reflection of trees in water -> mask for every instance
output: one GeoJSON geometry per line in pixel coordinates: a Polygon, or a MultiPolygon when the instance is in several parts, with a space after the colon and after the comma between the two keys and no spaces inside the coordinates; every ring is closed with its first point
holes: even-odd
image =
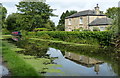
{"type": "Polygon", "coordinates": [[[40,57],[45,56],[46,52],[47,52],[48,48],[43,45],[40,46],[35,43],[29,42],[27,41],[29,40],[24,40],[17,42],[17,44],[16,45],[21,48],[24,48],[25,50],[26,51],[22,51],[19,53],[24,53],[26,55],[30,55],[40,57]]]}
{"type": "Polygon", "coordinates": [[[65,51],[61,51],[62,55],[65,56],[65,51]]]}

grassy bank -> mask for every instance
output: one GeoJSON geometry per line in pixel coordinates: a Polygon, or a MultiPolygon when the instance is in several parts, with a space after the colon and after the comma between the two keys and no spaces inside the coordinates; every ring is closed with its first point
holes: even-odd
{"type": "Polygon", "coordinates": [[[18,51],[18,49],[16,49],[16,45],[15,47],[14,45],[9,43],[5,41],[3,41],[2,43],[2,47],[3,53],[2,51],[4,61],[5,61],[8,67],[11,72],[12,76],[40,76],[39,73],[37,73],[35,69],[30,65],[23,60],[15,51],[17,50],[18,51]]]}
{"type": "Polygon", "coordinates": [[[34,37],[42,39],[46,39],[60,41],[70,42],[74,43],[83,44],[90,44],[94,45],[98,44],[103,45],[109,45],[111,41],[112,33],[108,31],[95,31],[97,32],[87,31],[81,32],[75,31],[71,32],[63,31],[40,31],[38,32],[31,32],[27,33],[27,36],[32,37],[34,37]]]}

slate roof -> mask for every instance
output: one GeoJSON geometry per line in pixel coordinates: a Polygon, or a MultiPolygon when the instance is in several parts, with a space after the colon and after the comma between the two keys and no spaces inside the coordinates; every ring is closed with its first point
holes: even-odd
{"type": "Polygon", "coordinates": [[[88,25],[90,26],[103,25],[111,25],[112,23],[112,19],[108,18],[97,18],[88,25]]]}
{"type": "Polygon", "coordinates": [[[90,15],[97,16],[106,16],[101,12],[103,11],[99,11],[102,13],[98,15],[97,15],[95,11],[96,10],[83,10],[85,11],[81,11],[70,16],[66,17],[66,20],[68,18],[72,18],[82,16],[86,16],[90,15]]]}

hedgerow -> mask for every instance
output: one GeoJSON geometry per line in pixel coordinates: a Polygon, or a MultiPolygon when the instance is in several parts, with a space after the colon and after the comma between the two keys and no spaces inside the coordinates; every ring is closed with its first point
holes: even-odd
{"type": "MultiPolygon", "coordinates": [[[[83,43],[79,41],[84,41],[88,43],[88,42],[93,43],[96,41],[98,41],[99,44],[104,45],[109,45],[111,41],[112,35],[113,34],[109,31],[93,31],[95,32],[89,31],[82,31],[84,32],[75,31],[71,32],[67,31],[41,31],[37,32],[33,34],[32,35],[34,35],[39,38],[43,38],[44,39],[47,34],[47,37],[50,36],[49,39],[58,39],[64,41],[70,42],[83,43]],[[91,41],[93,42],[90,42],[91,41]]],[[[28,34],[29,35],[31,35],[31,33],[30,31],[28,34]]]]}

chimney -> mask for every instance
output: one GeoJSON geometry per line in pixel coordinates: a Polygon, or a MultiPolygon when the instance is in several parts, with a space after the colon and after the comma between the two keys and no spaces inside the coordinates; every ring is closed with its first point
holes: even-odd
{"type": "Polygon", "coordinates": [[[98,16],[100,13],[99,7],[97,3],[97,6],[95,7],[95,11],[98,16]]]}

